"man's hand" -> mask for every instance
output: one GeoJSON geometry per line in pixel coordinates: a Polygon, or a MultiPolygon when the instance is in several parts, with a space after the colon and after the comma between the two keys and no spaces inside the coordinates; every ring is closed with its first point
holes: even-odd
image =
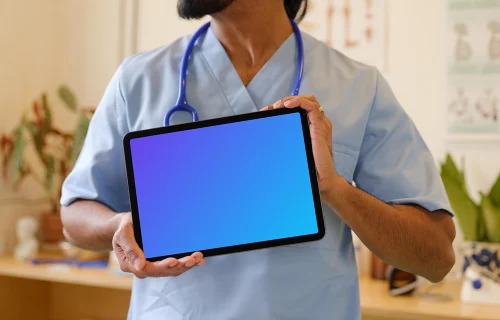
{"type": "Polygon", "coordinates": [[[294,96],[286,97],[273,104],[261,109],[261,111],[283,108],[293,108],[300,107],[307,111],[311,136],[312,146],[314,157],[318,178],[319,187],[322,194],[326,194],[333,189],[333,184],[339,177],[336,172],[334,167],[332,147],[332,123],[326,116],[323,110],[314,96],[294,96]]]}
{"type": "Polygon", "coordinates": [[[314,96],[287,97],[261,110],[301,107],[308,112],[309,123],[313,150],[318,179],[322,200],[330,206],[336,213],[358,236],[369,249],[389,264],[409,272],[421,275],[434,282],[441,281],[454,264],[455,259],[452,244],[455,234],[454,225],[450,215],[442,210],[432,212],[413,205],[389,205],[354,187],[335,172],[332,153],[332,125],[330,121],[325,115],[317,100],[314,96]]]}
{"type": "Polygon", "coordinates": [[[148,277],[161,277],[178,276],[191,269],[196,266],[202,266],[205,262],[202,253],[198,252],[194,253],[190,256],[184,257],[182,259],[168,258],[164,260],[156,262],[150,262],[146,260],[143,252],[135,241],[131,213],[122,214],[119,226],[113,237],[113,250],[118,259],[122,271],[132,273],[137,277],[142,279],[148,277]]]}

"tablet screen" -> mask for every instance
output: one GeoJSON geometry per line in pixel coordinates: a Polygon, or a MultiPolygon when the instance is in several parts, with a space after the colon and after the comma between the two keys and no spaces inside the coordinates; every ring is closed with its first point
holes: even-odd
{"type": "Polygon", "coordinates": [[[137,208],[142,245],[146,258],[173,256],[183,253],[238,246],[317,234],[319,227],[303,130],[300,112],[286,114],[179,131],[133,138],[129,140],[131,163],[133,168],[134,192],[137,208]]]}

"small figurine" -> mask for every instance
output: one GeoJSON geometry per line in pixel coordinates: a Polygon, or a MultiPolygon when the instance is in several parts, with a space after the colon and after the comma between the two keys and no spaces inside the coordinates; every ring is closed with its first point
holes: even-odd
{"type": "Polygon", "coordinates": [[[35,258],[38,252],[39,248],[39,242],[36,237],[36,235],[39,229],[39,223],[37,219],[33,217],[21,217],[17,222],[16,228],[16,232],[18,243],[14,251],[14,255],[16,259],[21,260],[35,258]]]}

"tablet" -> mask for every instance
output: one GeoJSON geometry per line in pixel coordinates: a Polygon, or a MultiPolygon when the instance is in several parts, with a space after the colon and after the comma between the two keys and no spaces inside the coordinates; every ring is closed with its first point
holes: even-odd
{"type": "Polygon", "coordinates": [[[124,138],[124,147],[135,238],[149,262],[172,257],[179,258],[200,250],[206,257],[318,240],[324,237],[325,229],[313,156],[307,115],[304,110],[299,108],[265,111],[128,133],[124,138]]]}

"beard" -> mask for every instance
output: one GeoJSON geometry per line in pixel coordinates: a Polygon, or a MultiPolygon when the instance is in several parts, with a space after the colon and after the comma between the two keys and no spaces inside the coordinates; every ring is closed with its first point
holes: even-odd
{"type": "Polygon", "coordinates": [[[207,15],[211,15],[222,11],[232,4],[236,0],[178,0],[177,5],[177,10],[180,17],[187,20],[192,19],[200,19],[207,15]]]}

